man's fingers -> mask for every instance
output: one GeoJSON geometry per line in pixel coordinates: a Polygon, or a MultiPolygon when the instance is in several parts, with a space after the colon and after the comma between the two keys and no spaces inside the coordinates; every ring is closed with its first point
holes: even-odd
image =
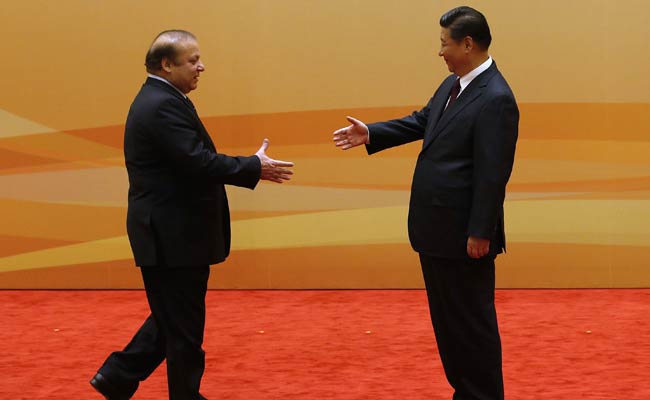
{"type": "Polygon", "coordinates": [[[364,124],[360,121],[352,117],[349,116],[345,118],[353,125],[336,130],[333,134],[333,140],[336,146],[341,148],[343,150],[347,150],[360,144],[361,144],[358,137],[361,131],[360,131],[359,127],[363,127],[364,124]]]}
{"type": "Polygon", "coordinates": [[[263,164],[262,173],[261,179],[277,183],[282,183],[291,179],[292,174],[293,176],[293,171],[284,167],[293,167],[295,163],[287,161],[277,160],[268,158],[268,156],[264,156],[265,160],[263,164]]]}
{"type": "Polygon", "coordinates": [[[467,246],[467,253],[469,257],[474,258],[478,258],[477,255],[477,251],[475,247],[469,244],[467,246]]]}
{"type": "Polygon", "coordinates": [[[343,135],[344,135],[345,130],[349,128],[347,127],[338,129],[335,132],[334,130],[333,135],[336,140],[336,137],[343,135]]]}
{"type": "Polygon", "coordinates": [[[282,168],[278,168],[274,170],[275,175],[293,175],[293,171],[286,169],[282,168]]]}
{"type": "Polygon", "coordinates": [[[275,174],[264,176],[263,179],[277,183],[282,183],[285,181],[289,181],[291,178],[291,173],[288,173],[284,174],[275,174]]]}
{"type": "Polygon", "coordinates": [[[350,126],[343,128],[339,129],[333,133],[333,140],[335,141],[343,139],[347,137],[348,131],[351,127],[352,126],[350,126]]]}
{"type": "Polygon", "coordinates": [[[486,254],[490,251],[484,248],[479,248],[467,246],[467,252],[468,256],[475,259],[480,258],[486,255],[486,254]]]}
{"type": "Polygon", "coordinates": [[[292,167],[295,165],[293,164],[295,163],[286,161],[278,160],[270,160],[273,166],[278,167],[292,167]]]}
{"type": "Polygon", "coordinates": [[[478,238],[469,236],[467,243],[467,253],[469,257],[474,258],[480,258],[488,254],[490,250],[490,240],[486,239],[478,238]]]}
{"type": "Polygon", "coordinates": [[[343,150],[360,145],[362,143],[356,138],[348,137],[344,137],[340,140],[334,143],[338,147],[342,147],[343,150]]]}

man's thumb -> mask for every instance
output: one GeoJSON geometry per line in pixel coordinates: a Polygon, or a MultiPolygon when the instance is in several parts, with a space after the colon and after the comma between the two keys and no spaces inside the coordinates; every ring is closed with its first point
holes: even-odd
{"type": "Polygon", "coordinates": [[[360,121],[350,116],[347,116],[346,118],[351,124],[357,126],[362,125],[364,124],[360,121]]]}
{"type": "Polygon", "coordinates": [[[259,150],[258,152],[263,152],[265,153],[269,146],[269,141],[266,137],[263,141],[262,145],[259,150]]]}

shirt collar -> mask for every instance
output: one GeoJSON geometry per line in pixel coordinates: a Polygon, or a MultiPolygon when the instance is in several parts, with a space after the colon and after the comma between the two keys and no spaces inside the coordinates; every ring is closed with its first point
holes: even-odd
{"type": "Polygon", "coordinates": [[[459,94],[478,76],[492,65],[493,61],[490,55],[488,59],[476,68],[460,78],[460,86],[461,86],[459,94]]]}
{"type": "Polygon", "coordinates": [[[173,88],[179,93],[184,97],[182,98],[187,98],[187,96],[183,93],[171,83],[167,80],[157,75],[156,75],[149,73],[148,72],[148,77],[164,82],[169,85],[173,88]]]}

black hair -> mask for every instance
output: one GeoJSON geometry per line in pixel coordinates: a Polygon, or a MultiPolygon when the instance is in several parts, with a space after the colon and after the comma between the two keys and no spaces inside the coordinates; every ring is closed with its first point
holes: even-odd
{"type": "Polygon", "coordinates": [[[491,43],[491,36],[489,27],[486,19],[484,15],[478,11],[468,6],[462,6],[450,10],[441,16],[440,21],[440,26],[449,29],[451,38],[458,43],[464,38],[468,36],[472,38],[481,50],[487,50],[491,43]]]}

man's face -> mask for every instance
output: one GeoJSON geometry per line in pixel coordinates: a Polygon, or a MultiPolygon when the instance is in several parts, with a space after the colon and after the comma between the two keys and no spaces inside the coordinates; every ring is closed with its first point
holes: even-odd
{"type": "Polygon", "coordinates": [[[468,56],[463,41],[457,42],[451,38],[449,28],[441,28],[441,33],[440,37],[441,45],[438,55],[444,58],[450,72],[454,73],[461,76],[468,72],[465,70],[468,63],[468,56]]]}
{"type": "Polygon", "coordinates": [[[189,40],[178,44],[178,53],[175,60],[167,60],[163,61],[163,65],[168,74],[168,81],[185,94],[197,88],[200,73],[205,70],[204,66],[200,60],[200,51],[197,41],[189,40]]]}

